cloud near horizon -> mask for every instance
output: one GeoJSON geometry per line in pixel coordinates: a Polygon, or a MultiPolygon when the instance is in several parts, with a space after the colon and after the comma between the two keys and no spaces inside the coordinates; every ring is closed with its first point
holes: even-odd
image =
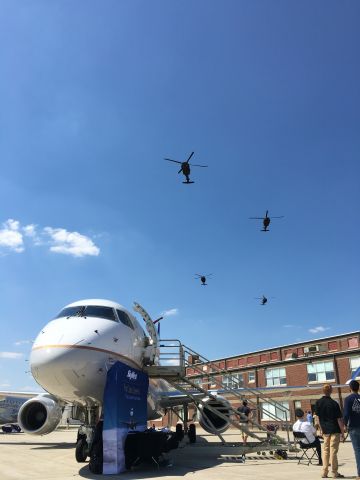
{"type": "Polygon", "coordinates": [[[323,332],[330,329],[330,327],[316,326],[318,327],[310,328],[308,331],[311,333],[315,333],[313,334],[323,332]]]}
{"type": "Polygon", "coordinates": [[[2,351],[4,352],[0,352],[0,358],[7,359],[19,359],[23,358],[23,353],[14,352],[10,352],[2,351]]]}
{"type": "Polygon", "coordinates": [[[15,342],[14,343],[15,346],[19,346],[27,344],[30,344],[31,342],[31,340],[19,340],[15,342]]]}
{"type": "Polygon", "coordinates": [[[50,251],[54,253],[70,255],[74,257],[97,256],[100,254],[100,248],[94,243],[92,239],[76,231],[70,232],[63,228],[46,227],[38,230],[36,224],[30,224],[22,227],[19,221],[12,219],[8,219],[2,225],[0,232],[0,251],[8,251],[18,253],[22,253],[25,249],[24,238],[30,245],[39,246],[44,246],[48,247],[50,251]]]}
{"type": "Polygon", "coordinates": [[[176,308],[171,308],[173,309],[166,310],[162,312],[161,316],[170,316],[177,315],[179,312],[180,311],[176,308]]]}

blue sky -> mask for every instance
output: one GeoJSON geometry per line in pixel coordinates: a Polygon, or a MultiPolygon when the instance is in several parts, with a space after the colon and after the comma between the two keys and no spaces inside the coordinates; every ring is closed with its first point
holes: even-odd
{"type": "Polygon", "coordinates": [[[130,309],[134,300],[139,302],[155,317],[168,310],[173,312],[162,324],[162,338],[176,338],[208,357],[213,358],[359,329],[359,174],[360,126],[359,1],[317,1],[144,1],[2,1],[0,7],[0,106],[0,204],[0,282],[1,288],[0,389],[31,389],[35,384],[26,372],[31,342],[41,328],[63,305],[84,298],[112,298],[130,309]],[[209,165],[207,169],[192,169],[193,185],[184,185],[175,165],[163,160],[164,156],[184,160],[194,150],[193,162],[209,165]],[[267,209],[274,215],[285,215],[284,219],[272,221],[269,234],[260,232],[261,224],[247,217],[263,215],[267,209]],[[194,279],[194,273],[214,273],[206,288],[194,279]],[[274,298],[263,308],[254,298],[263,294],[274,298]]]}

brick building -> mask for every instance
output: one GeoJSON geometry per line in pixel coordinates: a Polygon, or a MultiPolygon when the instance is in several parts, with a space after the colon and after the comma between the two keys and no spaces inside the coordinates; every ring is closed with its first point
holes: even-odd
{"type": "MultiPolygon", "coordinates": [[[[266,394],[281,404],[287,411],[287,420],[294,422],[294,409],[300,407],[304,410],[312,410],[316,401],[322,394],[321,388],[324,383],[332,383],[339,386],[334,388],[332,397],[342,406],[344,398],[349,394],[348,387],[343,385],[360,366],[360,356],[359,331],[349,333],[302,342],[214,360],[209,364],[198,364],[197,359],[192,359],[197,369],[189,367],[186,372],[189,379],[207,389],[220,379],[225,386],[234,386],[234,377],[242,386],[261,390],[262,387],[273,387],[274,391],[266,394]],[[211,366],[216,366],[219,370],[214,370],[211,366]],[[198,374],[200,366],[203,374],[198,374]],[[305,388],[295,388],[303,385],[305,388]],[[281,389],[277,387],[290,387],[281,389]]],[[[254,412],[258,421],[264,424],[274,422],[265,412],[273,411],[274,407],[257,395],[246,394],[253,405],[258,405],[254,412]]],[[[239,400],[230,396],[229,400],[235,407],[239,404],[239,400]]],[[[285,420],[281,411],[276,414],[285,420]]]]}

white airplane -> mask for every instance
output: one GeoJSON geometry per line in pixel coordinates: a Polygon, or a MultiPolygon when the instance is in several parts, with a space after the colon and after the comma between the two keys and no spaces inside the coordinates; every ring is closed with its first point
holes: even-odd
{"type": "MultiPolygon", "coordinates": [[[[31,372],[36,381],[47,393],[39,395],[26,401],[19,410],[18,421],[24,432],[36,435],[43,435],[52,432],[60,422],[64,406],[69,403],[74,405],[73,417],[84,421],[79,430],[76,451],[76,459],[82,463],[89,454],[95,426],[102,412],[103,394],[109,368],[118,360],[134,368],[141,369],[150,364],[159,365],[158,340],[156,330],[150,318],[139,305],[135,304],[135,308],[144,318],[149,335],[147,335],[136,318],[117,302],[97,299],[88,299],[69,304],[41,330],[33,344],[30,359],[31,372]]],[[[163,416],[165,408],[189,403],[193,401],[183,393],[175,390],[166,380],[150,378],[147,403],[149,421],[163,416]]],[[[208,411],[204,405],[199,405],[200,413],[199,423],[207,431],[213,433],[214,425],[220,434],[229,427],[230,423],[208,411]],[[208,420],[207,413],[211,416],[210,425],[208,420]]],[[[218,396],[216,400],[206,397],[202,401],[216,408],[220,408],[223,413],[230,405],[225,398],[218,396]]]]}
{"type": "Polygon", "coordinates": [[[24,403],[30,398],[34,397],[38,395],[37,393],[23,392],[16,392],[7,391],[3,392],[0,392],[0,424],[13,423],[17,422],[18,413],[21,406],[24,403]]]}

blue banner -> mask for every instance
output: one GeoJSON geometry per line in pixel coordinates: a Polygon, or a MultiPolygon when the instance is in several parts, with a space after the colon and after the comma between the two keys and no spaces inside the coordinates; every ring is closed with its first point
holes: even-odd
{"type": "Polygon", "coordinates": [[[125,461],[124,448],[125,440],[129,430],[136,431],[144,431],[147,427],[147,397],[149,382],[148,375],[121,362],[116,362],[108,372],[104,395],[104,400],[103,404],[104,412],[103,441],[103,474],[116,474],[125,471],[125,461]]]}

